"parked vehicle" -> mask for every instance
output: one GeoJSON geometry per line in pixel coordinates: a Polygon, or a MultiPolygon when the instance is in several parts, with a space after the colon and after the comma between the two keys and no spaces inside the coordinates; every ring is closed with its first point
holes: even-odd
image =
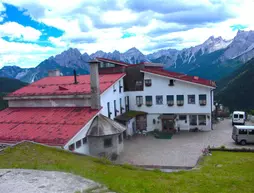
{"type": "Polygon", "coordinates": [[[234,126],[233,129],[232,134],[232,138],[237,144],[246,145],[248,143],[254,143],[254,126],[248,126],[244,125],[246,126],[234,126]]]}
{"type": "Polygon", "coordinates": [[[238,124],[245,125],[245,119],[246,121],[245,112],[241,111],[235,111],[233,112],[232,121],[232,125],[238,124]]]}

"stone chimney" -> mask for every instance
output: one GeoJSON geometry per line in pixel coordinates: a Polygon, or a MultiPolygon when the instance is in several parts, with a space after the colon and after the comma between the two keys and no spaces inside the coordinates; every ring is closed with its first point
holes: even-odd
{"type": "Polygon", "coordinates": [[[48,76],[51,77],[57,76],[61,76],[60,70],[56,69],[54,70],[49,70],[48,72],[48,76]]]}
{"type": "Polygon", "coordinates": [[[94,109],[99,109],[101,108],[100,97],[100,93],[99,76],[98,67],[100,63],[98,60],[93,60],[89,62],[90,66],[90,78],[91,96],[91,108],[94,109]]]}

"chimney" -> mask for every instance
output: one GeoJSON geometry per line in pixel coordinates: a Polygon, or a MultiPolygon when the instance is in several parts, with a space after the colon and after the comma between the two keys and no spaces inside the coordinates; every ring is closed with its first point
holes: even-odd
{"type": "Polygon", "coordinates": [[[98,67],[100,63],[98,60],[93,60],[89,62],[90,66],[90,78],[91,96],[91,108],[94,109],[99,109],[101,108],[100,99],[100,93],[99,80],[99,76],[98,67]]]}
{"type": "Polygon", "coordinates": [[[48,75],[49,77],[60,76],[61,75],[60,70],[56,69],[54,70],[50,70],[48,71],[48,75]]]}
{"type": "Polygon", "coordinates": [[[73,71],[74,79],[74,84],[75,84],[79,83],[77,81],[77,76],[75,68],[73,71]]]}

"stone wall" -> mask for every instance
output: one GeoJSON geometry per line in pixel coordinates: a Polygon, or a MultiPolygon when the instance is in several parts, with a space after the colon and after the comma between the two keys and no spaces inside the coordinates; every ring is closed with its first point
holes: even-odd
{"type": "MultiPolygon", "coordinates": [[[[119,134],[115,134],[117,135],[106,136],[98,137],[88,137],[89,153],[91,155],[95,156],[99,156],[99,157],[103,156],[111,158],[112,154],[116,154],[119,155],[123,150],[123,140],[119,145],[119,140],[118,138],[119,134]],[[112,138],[112,146],[110,147],[104,147],[104,139],[108,139],[106,138],[112,138]]],[[[123,135],[122,133],[121,135],[123,135]]]]}

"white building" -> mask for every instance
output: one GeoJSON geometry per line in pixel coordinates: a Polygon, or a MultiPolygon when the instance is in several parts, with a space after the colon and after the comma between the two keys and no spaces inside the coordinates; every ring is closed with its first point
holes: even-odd
{"type": "Polygon", "coordinates": [[[166,71],[156,65],[147,63],[136,65],[130,65],[122,62],[101,58],[97,58],[97,60],[91,62],[91,75],[71,76],[58,76],[61,74],[56,71],[50,71],[51,76],[40,80],[16,91],[5,97],[10,107],[0,112],[0,143],[13,144],[23,140],[28,140],[59,147],[80,153],[89,154],[100,156],[112,156],[123,151],[123,138],[133,134],[140,130],[152,131],[155,129],[172,132],[182,130],[189,130],[195,128],[209,131],[212,127],[211,118],[211,114],[213,106],[213,91],[215,88],[215,83],[211,81],[176,73],[166,71]]]}

